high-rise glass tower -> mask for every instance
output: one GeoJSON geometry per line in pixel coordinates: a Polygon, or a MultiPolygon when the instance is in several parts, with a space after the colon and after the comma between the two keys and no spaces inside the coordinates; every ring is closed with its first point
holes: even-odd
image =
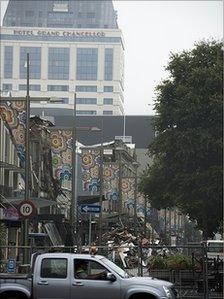
{"type": "MultiPolygon", "coordinates": [[[[10,0],[3,21],[3,26],[1,32],[1,91],[11,91],[13,96],[24,96],[26,89],[26,53],[30,53],[30,96],[55,97],[62,99],[63,104],[46,104],[45,109],[54,105],[63,109],[73,108],[74,91],[77,97],[77,115],[123,115],[124,46],[122,34],[117,24],[117,17],[112,1],[104,0],[50,0],[46,1],[28,0],[23,1],[17,0],[10,0]]],[[[40,108],[41,104],[38,103],[32,105],[40,108]]]]}

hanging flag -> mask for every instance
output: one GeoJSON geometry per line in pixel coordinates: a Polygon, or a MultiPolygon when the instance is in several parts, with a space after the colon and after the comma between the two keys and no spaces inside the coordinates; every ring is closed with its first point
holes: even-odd
{"type": "Polygon", "coordinates": [[[26,102],[24,101],[14,101],[10,102],[6,101],[0,101],[0,116],[2,119],[9,132],[12,142],[15,146],[17,151],[17,154],[20,160],[21,164],[21,166],[24,166],[25,158],[25,141],[26,119],[26,102]]]}
{"type": "Polygon", "coordinates": [[[56,130],[51,130],[50,135],[51,145],[52,161],[53,173],[53,177],[62,181],[65,180],[69,181],[72,177],[72,142],[73,144],[72,130],[62,130],[54,129],[56,130]]]}
{"type": "Polygon", "coordinates": [[[100,190],[100,150],[98,149],[89,149],[83,148],[82,151],[82,176],[83,190],[86,191],[92,192],[96,192],[100,190]]]}
{"type": "Polygon", "coordinates": [[[116,163],[111,163],[103,165],[103,187],[104,195],[107,200],[116,201],[118,200],[119,194],[119,186],[118,188],[119,180],[119,165],[116,163]]]}
{"type": "MultiPolygon", "coordinates": [[[[100,149],[94,149],[82,148],[82,174],[83,190],[91,192],[100,192],[100,163],[101,159],[100,154],[100,149]]],[[[104,195],[107,200],[118,201],[118,187],[119,169],[119,165],[115,163],[103,163],[103,191],[104,195]]]]}
{"type": "Polygon", "coordinates": [[[129,209],[129,210],[134,208],[134,202],[135,184],[135,178],[130,178],[126,177],[128,178],[122,178],[122,200],[123,206],[125,209],[129,209]]]}

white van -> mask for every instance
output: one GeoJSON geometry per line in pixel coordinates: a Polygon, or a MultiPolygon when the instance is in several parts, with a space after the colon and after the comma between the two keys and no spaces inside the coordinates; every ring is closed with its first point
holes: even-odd
{"type": "Polygon", "coordinates": [[[207,254],[208,258],[213,259],[218,257],[223,260],[224,258],[224,240],[207,240],[207,254]]]}

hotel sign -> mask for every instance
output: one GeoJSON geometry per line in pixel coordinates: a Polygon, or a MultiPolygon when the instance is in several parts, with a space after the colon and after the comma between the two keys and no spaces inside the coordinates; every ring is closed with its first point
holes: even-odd
{"type": "Polygon", "coordinates": [[[20,29],[14,29],[13,32],[14,35],[31,36],[54,36],[73,37],[103,37],[105,36],[105,32],[101,31],[78,31],[68,30],[64,31],[50,30],[49,29],[43,30],[27,29],[23,29],[19,30],[20,29]]]}

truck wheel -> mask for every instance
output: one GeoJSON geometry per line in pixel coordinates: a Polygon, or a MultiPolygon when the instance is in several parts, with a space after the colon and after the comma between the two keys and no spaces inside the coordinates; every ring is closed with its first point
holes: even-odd
{"type": "Polygon", "coordinates": [[[19,292],[15,292],[11,291],[12,292],[9,292],[1,294],[1,299],[28,299],[27,296],[19,292]]]}
{"type": "Polygon", "coordinates": [[[140,293],[141,294],[136,294],[131,296],[129,299],[156,299],[156,297],[152,295],[148,294],[140,293]]]}

